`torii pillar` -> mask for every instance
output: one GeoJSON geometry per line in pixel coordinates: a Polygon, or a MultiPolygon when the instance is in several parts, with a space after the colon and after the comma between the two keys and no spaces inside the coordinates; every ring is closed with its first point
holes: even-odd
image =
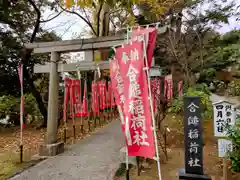
{"type": "Polygon", "coordinates": [[[57,142],[57,137],[58,117],[58,106],[59,100],[58,102],[59,90],[59,78],[58,67],[58,63],[60,60],[60,53],[56,52],[51,52],[51,59],[50,68],[49,75],[50,73],[49,82],[49,92],[48,107],[47,128],[47,135],[44,144],[40,146],[40,150],[39,152],[40,156],[54,156],[64,151],[64,144],[61,140],[61,142],[57,142]]]}

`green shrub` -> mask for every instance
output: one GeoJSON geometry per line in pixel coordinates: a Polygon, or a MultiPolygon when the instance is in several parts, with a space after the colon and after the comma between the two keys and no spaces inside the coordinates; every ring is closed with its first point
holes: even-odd
{"type": "MultiPolygon", "coordinates": [[[[10,117],[14,117],[13,116],[18,118],[17,120],[18,122],[14,122],[14,124],[19,124],[19,120],[20,110],[20,106],[21,98],[8,95],[9,96],[1,96],[0,99],[0,118],[4,118],[7,116],[5,115],[10,115],[10,117]]],[[[24,97],[24,116],[26,120],[27,115],[37,116],[40,117],[41,121],[43,119],[41,114],[37,106],[36,100],[32,94],[25,94],[24,97]]],[[[15,118],[14,121],[16,120],[15,118]]]]}
{"type": "Polygon", "coordinates": [[[231,163],[231,167],[232,171],[236,172],[240,172],[240,128],[239,128],[236,126],[228,126],[227,129],[227,134],[229,139],[232,140],[233,150],[232,152],[229,152],[229,158],[231,163]]]}
{"type": "MultiPolygon", "coordinates": [[[[186,93],[183,95],[188,96],[197,96],[201,97],[202,109],[202,115],[204,119],[208,119],[212,118],[212,111],[213,113],[212,103],[209,98],[210,92],[210,91],[206,85],[202,84],[192,88],[193,87],[188,88],[186,93]]],[[[175,99],[173,100],[169,109],[168,108],[168,112],[176,114],[182,114],[184,110],[184,104],[182,96],[181,98],[175,99]]]]}
{"type": "Polygon", "coordinates": [[[0,118],[5,118],[7,114],[8,115],[12,114],[14,113],[19,114],[20,104],[20,98],[16,98],[12,96],[7,96],[5,95],[0,97],[0,118]]]}

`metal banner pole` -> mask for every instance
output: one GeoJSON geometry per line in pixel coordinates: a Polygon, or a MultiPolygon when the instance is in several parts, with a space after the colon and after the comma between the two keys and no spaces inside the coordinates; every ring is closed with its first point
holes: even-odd
{"type": "Polygon", "coordinates": [[[74,111],[75,113],[74,108],[74,101],[73,96],[74,98],[73,94],[74,96],[74,88],[75,84],[72,82],[71,86],[70,97],[70,102],[72,105],[72,113],[71,111],[72,115],[72,120],[73,134],[73,142],[75,143],[76,136],[75,125],[75,116],[74,111]]]}
{"type": "Polygon", "coordinates": [[[161,172],[160,157],[159,158],[158,143],[156,129],[156,124],[154,114],[153,107],[152,96],[150,82],[149,70],[147,58],[147,53],[146,51],[147,47],[145,39],[145,36],[146,35],[142,34],[144,38],[143,37],[144,58],[146,66],[144,69],[146,71],[148,83],[149,96],[150,106],[151,113],[153,126],[154,136],[155,145],[156,157],[158,168],[158,172],[159,180],[162,180],[161,172]]]}
{"type": "Polygon", "coordinates": [[[63,75],[62,73],[62,78],[64,82],[64,104],[63,111],[64,127],[64,132],[63,136],[64,140],[64,143],[66,143],[67,135],[67,114],[68,100],[66,98],[68,97],[67,94],[68,89],[67,84],[67,82],[65,80],[65,75],[63,71],[62,70],[63,75]]]}
{"type": "MultiPolygon", "coordinates": [[[[129,162],[128,155],[128,149],[126,144],[126,180],[130,180],[129,171],[128,160],[129,162]]],[[[127,27],[127,43],[129,43],[129,34],[130,30],[129,32],[129,27],[127,27]]],[[[128,126],[128,119],[126,119],[125,126],[128,126]]],[[[127,128],[124,129],[127,130],[127,128]]]]}

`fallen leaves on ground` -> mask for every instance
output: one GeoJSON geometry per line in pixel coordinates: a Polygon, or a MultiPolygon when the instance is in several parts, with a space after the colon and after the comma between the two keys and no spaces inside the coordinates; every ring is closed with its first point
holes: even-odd
{"type": "MultiPolygon", "coordinates": [[[[32,156],[38,154],[39,146],[44,143],[44,141],[46,134],[46,129],[37,130],[34,128],[26,126],[23,132],[23,153],[24,163],[20,164],[20,156],[19,152],[20,138],[20,128],[18,127],[4,129],[4,132],[1,132],[0,139],[0,180],[5,180],[8,176],[13,174],[24,169],[25,168],[31,166],[39,161],[32,160],[32,156]]],[[[84,133],[81,132],[81,118],[76,118],[75,122],[76,130],[76,140],[80,140],[94,132],[98,129],[102,127],[103,125],[107,124],[107,118],[101,120],[101,126],[99,125],[99,121],[97,120],[96,128],[94,128],[94,120],[92,123],[91,132],[89,132],[88,122],[87,119],[83,120],[84,124],[84,133]]],[[[74,142],[73,135],[72,120],[68,120],[67,127],[67,140],[66,144],[73,144],[74,142]]],[[[65,127],[63,124],[59,127],[57,136],[59,140],[63,140],[63,132],[65,127]]]]}

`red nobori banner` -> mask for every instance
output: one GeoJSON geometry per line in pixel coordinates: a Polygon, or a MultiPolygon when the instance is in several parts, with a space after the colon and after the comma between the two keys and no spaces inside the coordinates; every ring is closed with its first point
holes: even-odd
{"type": "Polygon", "coordinates": [[[112,90],[111,83],[109,80],[107,84],[108,85],[107,92],[107,108],[111,108],[111,100],[112,90]]]}
{"type": "Polygon", "coordinates": [[[88,116],[88,108],[87,93],[87,82],[85,79],[84,85],[84,89],[83,100],[82,105],[83,103],[82,110],[82,116],[88,116]]]}
{"type": "Polygon", "coordinates": [[[87,116],[88,114],[88,109],[86,93],[86,82],[85,84],[84,91],[84,95],[82,99],[81,96],[81,86],[80,88],[81,81],[68,78],[66,78],[64,79],[65,87],[65,97],[64,103],[65,101],[64,108],[64,121],[68,120],[66,115],[68,110],[68,105],[70,102],[70,111],[69,116],[71,119],[73,110],[74,107],[74,116],[76,117],[87,116]]]}
{"type": "Polygon", "coordinates": [[[152,121],[151,117],[149,99],[147,79],[146,73],[144,70],[145,65],[144,61],[143,52],[143,42],[134,41],[134,42],[119,48],[116,51],[116,59],[118,60],[120,71],[121,76],[123,77],[124,87],[124,98],[125,102],[124,106],[125,128],[125,135],[127,139],[127,143],[128,153],[129,156],[140,156],[149,158],[153,158],[155,155],[154,140],[152,126],[152,121]]]}
{"type": "Polygon", "coordinates": [[[77,87],[80,87],[80,82],[79,80],[75,80],[75,82],[78,82],[74,85],[76,85],[74,90],[72,90],[76,93],[73,93],[74,97],[75,112],[75,116],[77,117],[88,116],[88,110],[87,93],[87,84],[85,79],[84,86],[83,98],[80,98],[80,93],[79,90],[81,89],[77,87]]]}
{"type": "Polygon", "coordinates": [[[99,101],[98,90],[98,86],[97,82],[93,81],[92,84],[92,108],[93,112],[95,115],[99,115],[99,101]]]}
{"type": "Polygon", "coordinates": [[[100,105],[100,110],[104,110],[106,107],[106,97],[107,99],[106,94],[107,94],[106,89],[106,82],[104,81],[99,81],[98,83],[99,91],[100,105]]]}
{"type": "Polygon", "coordinates": [[[151,79],[151,89],[153,101],[154,112],[158,111],[157,110],[157,107],[160,103],[160,81],[159,83],[160,79],[161,78],[153,78],[155,79],[151,79]]]}
{"type": "Polygon", "coordinates": [[[181,97],[183,96],[183,81],[179,81],[178,84],[178,96],[181,97]]]}
{"type": "Polygon", "coordinates": [[[170,102],[172,100],[173,96],[172,81],[171,79],[165,79],[164,82],[164,95],[167,101],[170,102]]]}
{"type": "Polygon", "coordinates": [[[141,37],[143,34],[147,47],[147,57],[148,67],[151,67],[152,59],[154,50],[156,46],[157,29],[152,27],[148,27],[150,28],[140,28],[139,30],[139,28],[135,30],[133,30],[133,38],[136,38],[141,40],[142,39],[138,37],[141,37]]]}
{"type": "MultiPolygon", "coordinates": [[[[71,91],[72,89],[72,97],[70,99],[72,98],[73,100],[73,104],[75,111],[74,109],[75,115],[75,116],[79,116],[81,113],[81,109],[82,103],[81,105],[82,101],[81,103],[82,100],[81,95],[81,89],[80,84],[81,86],[81,81],[79,80],[72,80],[72,84],[71,89],[72,87],[71,91]]],[[[70,111],[70,118],[72,115],[72,111],[70,111]]],[[[70,107],[72,106],[71,104],[70,107]]]]}
{"type": "Polygon", "coordinates": [[[114,60],[110,60],[110,73],[112,88],[113,93],[115,97],[115,102],[118,108],[121,123],[123,132],[125,133],[125,122],[123,113],[124,103],[124,94],[123,79],[121,75],[120,76],[120,71],[118,63],[116,59],[112,59],[114,60]]]}

